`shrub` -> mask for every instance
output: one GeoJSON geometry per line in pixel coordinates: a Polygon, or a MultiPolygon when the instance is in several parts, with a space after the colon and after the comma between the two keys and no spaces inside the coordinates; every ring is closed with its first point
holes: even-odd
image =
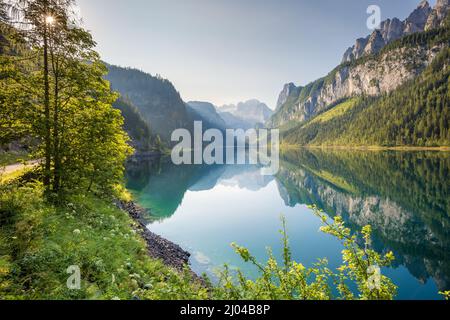
{"type": "Polygon", "coordinates": [[[285,219],[282,218],[283,229],[281,231],[283,242],[283,264],[279,265],[271,250],[268,250],[269,258],[265,265],[258,262],[248,249],[232,244],[236,251],[244,261],[252,264],[257,267],[261,276],[255,280],[248,280],[241,271],[237,271],[237,280],[232,277],[227,266],[222,273],[219,284],[215,289],[215,295],[220,299],[228,299],[239,300],[243,299],[270,300],[328,300],[335,299],[352,300],[356,299],[367,300],[392,300],[396,294],[396,287],[389,278],[382,275],[379,268],[389,266],[395,258],[391,251],[383,257],[370,248],[371,229],[369,225],[362,229],[361,234],[351,235],[350,229],[345,227],[342,218],[338,217],[330,224],[327,216],[317,209],[313,208],[317,216],[321,218],[324,225],[320,231],[331,235],[342,241],[345,248],[343,252],[343,264],[334,272],[327,267],[328,263],[326,259],[319,260],[316,264],[309,268],[292,260],[287,236],[285,219]],[[349,287],[356,287],[357,295],[349,287]],[[364,245],[359,245],[358,240],[363,240],[364,245]]]}

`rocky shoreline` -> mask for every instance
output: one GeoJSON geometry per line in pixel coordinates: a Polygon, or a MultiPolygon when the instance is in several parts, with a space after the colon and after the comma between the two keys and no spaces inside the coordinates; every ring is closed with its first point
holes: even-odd
{"type": "Polygon", "coordinates": [[[163,261],[163,263],[180,271],[186,270],[184,269],[189,266],[189,259],[191,254],[172,242],[153,233],[147,229],[147,222],[144,217],[149,213],[146,210],[137,205],[133,202],[118,201],[116,205],[122,210],[128,213],[132,219],[138,223],[136,230],[147,243],[148,253],[150,257],[163,261]]]}

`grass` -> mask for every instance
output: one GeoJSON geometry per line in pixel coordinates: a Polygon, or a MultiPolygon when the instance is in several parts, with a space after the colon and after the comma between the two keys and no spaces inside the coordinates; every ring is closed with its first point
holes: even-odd
{"type": "Polygon", "coordinates": [[[26,168],[21,169],[8,173],[3,173],[0,168],[0,185],[8,184],[18,179],[28,172],[32,170],[32,168],[28,167],[24,167],[26,168]]]}
{"type": "Polygon", "coordinates": [[[311,124],[322,123],[324,123],[332,120],[337,118],[338,117],[342,116],[357,105],[360,100],[359,98],[352,98],[350,99],[337,105],[333,108],[321,114],[316,117],[305,126],[307,126],[311,124]]]}
{"type": "Polygon", "coordinates": [[[146,244],[133,228],[134,222],[126,213],[116,208],[110,200],[100,198],[93,195],[74,195],[59,205],[50,205],[43,200],[43,192],[40,184],[35,183],[22,186],[14,184],[0,186],[0,298],[5,299],[36,299],[40,300],[69,299],[207,299],[207,291],[193,280],[188,272],[180,273],[168,267],[161,262],[150,258],[147,254],[146,244]],[[67,271],[70,266],[78,266],[81,272],[81,286],[79,290],[72,290],[67,287],[67,281],[71,275],[67,271]]]}

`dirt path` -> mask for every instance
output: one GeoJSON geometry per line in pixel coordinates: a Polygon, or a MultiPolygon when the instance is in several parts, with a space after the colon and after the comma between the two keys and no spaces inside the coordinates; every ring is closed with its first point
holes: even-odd
{"type": "Polygon", "coordinates": [[[13,172],[29,168],[33,168],[37,166],[40,162],[40,160],[31,160],[33,161],[29,161],[24,164],[20,163],[10,165],[2,167],[0,167],[0,174],[4,174],[7,175],[13,173],[13,172]]]}

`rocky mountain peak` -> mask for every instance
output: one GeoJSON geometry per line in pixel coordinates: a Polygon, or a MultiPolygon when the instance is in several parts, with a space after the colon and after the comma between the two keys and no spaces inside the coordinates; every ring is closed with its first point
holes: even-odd
{"type": "Polygon", "coordinates": [[[450,0],[438,0],[435,7],[434,8],[431,12],[428,18],[424,29],[427,31],[428,30],[442,26],[450,10],[450,0]]]}
{"type": "Polygon", "coordinates": [[[384,46],[385,45],[385,41],[380,30],[375,30],[371,35],[364,49],[364,54],[366,55],[375,54],[379,52],[384,46]]]}
{"type": "Polygon", "coordinates": [[[410,14],[406,20],[400,21],[398,18],[388,19],[382,22],[379,29],[367,37],[363,38],[357,39],[355,45],[345,51],[342,62],[347,62],[355,60],[365,55],[378,53],[382,48],[391,42],[396,40],[406,35],[418,32],[428,31],[428,30],[442,26],[449,11],[450,7],[450,0],[438,0],[434,8],[431,8],[429,2],[424,0],[420,2],[417,8],[410,14]]]}
{"type": "Polygon", "coordinates": [[[418,9],[421,8],[430,8],[430,6],[428,2],[429,1],[423,0],[419,3],[418,8],[418,9]]]}
{"type": "Polygon", "coordinates": [[[382,22],[380,26],[380,31],[384,40],[388,42],[394,41],[395,40],[399,38],[403,35],[403,22],[396,18],[391,19],[386,19],[388,20],[382,22]]]}
{"type": "MultiPolygon", "coordinates": [[[[442,37],[438,38],[439,45],[434,44],[432,49],[429,45],[400,44],[385,51],[382,50],[385,46],[414,32],[422,32],[445,26],[450,9],[450,0],[439,0],[432,9],[427,1],[421,1],[418,7],[403,22],[397,18],[388,19],[380,23],[380,27],[365,38],[359,38],[344,54],[343,63],[326,76],[308,84],[305,88],[296,87],[292,84],[285,85],[280,95],[275,115],[268,121],[268,126],[277,127],[292,121],[301,122],[307,121],[336,103],[341,99],[363,95],[376,96],[393,91],[407,81],[415,78],[435,59],[437,54],[442,47],[449,44],[442,37]],[[347,63],[362,57],[368,57],[355,63],[347,63]],[[411,61],[414,61],[414,68],[411,67],[411,61]]],[[[425,36],[433,35],[429,33],[425,36]]]]}
{"type": "Polygon", "coordinates": [[[277,110],[283,105],[285,104],[287,100],[292,94],[294,92],[298,89],[295,85],[294,83],[289,83],[284,85],[283,89],[280,94],[278,100],[276,107],[277,110]]]}
{"type": "Polygon", "coordinates": [[[432,10],[428,2],[423,0],[419,5],[409,16],[404,23],[405,24],[404,33],[407,34],[424,31],[428,18],[432,10]]]}

